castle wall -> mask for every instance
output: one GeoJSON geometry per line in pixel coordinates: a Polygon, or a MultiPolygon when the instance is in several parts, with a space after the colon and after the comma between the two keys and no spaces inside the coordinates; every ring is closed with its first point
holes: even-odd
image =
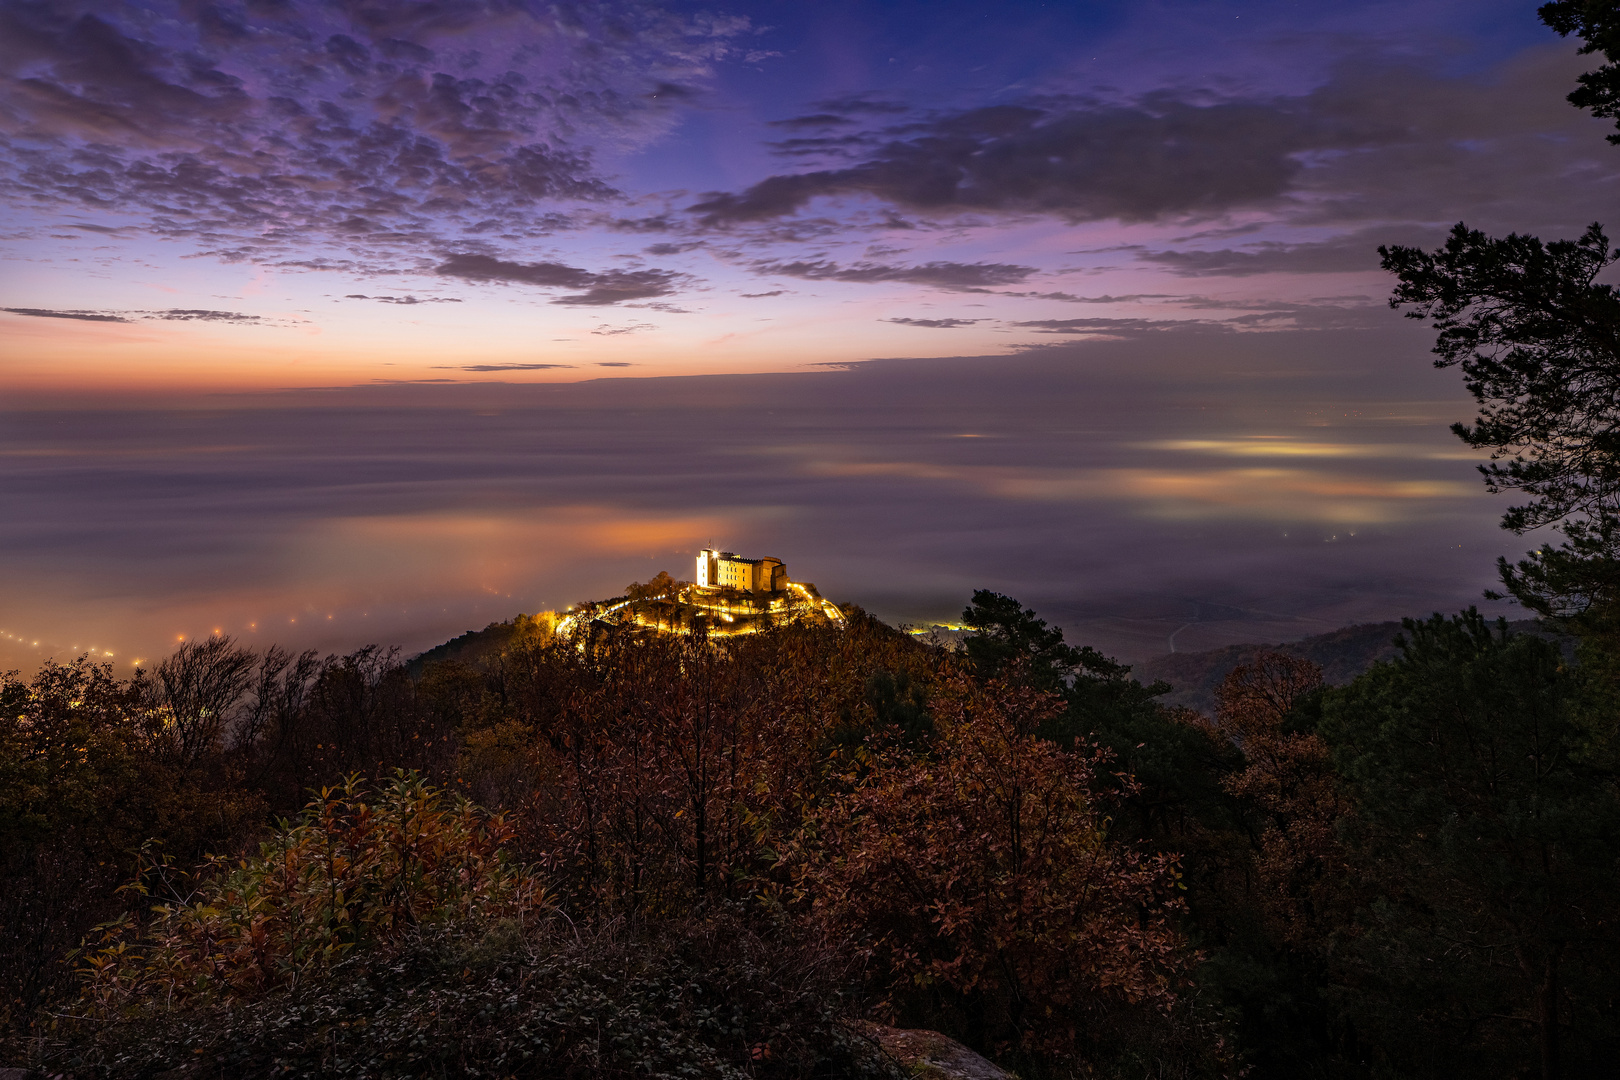
{"type": "Polygon", "coordinates": [[[712,549],[703,549],[697,556],[696,584],[701,588],[730,589],[754,593],[773,593],[785,590],[788,582],[784,563],[777,558],[746,559],[729,552],[719,552],[712,549]]]}

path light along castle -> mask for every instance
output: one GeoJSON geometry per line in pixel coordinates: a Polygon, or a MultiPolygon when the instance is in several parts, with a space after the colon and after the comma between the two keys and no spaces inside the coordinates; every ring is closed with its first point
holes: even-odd
{"type": "Polygon", "coordinates": [[[715,549],[702,549],[696,559],[695,582],[674,581],[664,572],[654,582],[633,584],[622,597],[606,601],[586,603],[558,617],[557,633],[566,635],[586,625],[598,629],[627,624],[658,632],[687,633],[701,625],[705,634],[715,638],[755,632],[808,619],[843,627],[847,620],[839,607],[821,597],[814,584],[789,580],[784,562],[776,557],[748,558],[715,549]]]}

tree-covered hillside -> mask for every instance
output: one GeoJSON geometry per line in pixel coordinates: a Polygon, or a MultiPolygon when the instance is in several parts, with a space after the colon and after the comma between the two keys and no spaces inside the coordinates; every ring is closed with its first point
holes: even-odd
{"type": "Polygon", "coordinates": [[[1613,893],[1620,814],[1600,689],[1545,639],[1466,615],[1405,625],[1393,655],[1336,689],[1310,660],[1266,652],[1226,674],[1208,714],[1170,705],[1106,656],[1077,647],[1012,598],[980,591],[964,613],[964,648],[932,648],[850,607],[844,623],[798,623],[727,639],[657,632],[631,621],[558,635],[543,621],[517,620],[470,651],[412,665],[374,648],[339,658],[250,652],[223,638],[192,644],[127,683],[84,661],[0,684],[0,885],[8,1055],[75,1076],[891,1075],[865,1023],[938,1030],[1029,1076],[1518,1076],[1536,1067],[1554,1037],[1559,1076],[1599,1075],[1614,1053],[1618,998],[1606,974],[1620,957],[1613,893]]]}

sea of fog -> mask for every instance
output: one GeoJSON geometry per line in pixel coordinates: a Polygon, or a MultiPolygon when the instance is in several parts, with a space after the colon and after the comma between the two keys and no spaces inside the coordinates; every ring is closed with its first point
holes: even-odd
{"type": "Polygon", "coordinates": [[[896,623],[953,622],[976,587],[1011,594],[1066,629],[1069,638],[1131,660],[1242,641],[1294,639],[1342,625],[1480,604],[1498,554],[1518,555],[1534,542],[1497,529],[1504,498],[1487,495],[1449,424],[1473,416],[1456,372],[1433,370],[1420,327],[1361,333],[1164,332],[1132,340],[1067,343],[1010,356],[888,361],[784,374],[600,380],[566,385],[450,384],[385,385],[172,400],[54,399],[0,413],[0,669],[95,649],[124,671],[189,637],[225,632],[252,642],[344,650],[375,641],[415,651],[511,615],[607,596],[662,569],[687,578],[700,545],[785,559],[790,575],[896,623]]]}

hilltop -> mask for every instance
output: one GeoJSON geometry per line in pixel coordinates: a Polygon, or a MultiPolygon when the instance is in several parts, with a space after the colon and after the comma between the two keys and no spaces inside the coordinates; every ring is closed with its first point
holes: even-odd
{"type": "MultiPolygon", "coordinates": [[[[483,630],[471,630],[411,658],[407,667],[418,677],[428,664],[451,661],[480,666],[528,635],[548,635],[582,617],[611,623],[626,622],[652,630],[680,633],[690,628],[694,617],[708,617],[716,634],[750,633],[769,624],[774,612],[767,606],[755,608],[746,597],[732,596],[723,600],[694,594],[687,582],[675,582],[671,595],[647,596],[651,584],[632,583],[625,595],[578,605],[566,612],[541,612],[487,625],[483,630]],[[722,612],[736,614],[726,623],[722,612]]],[[[1173,688],[1159,699],[1163,704],[1186,707],[1208,714],[1215,709],[1215,689],[1234,668],[1254,662],[1262,653],[1275,652],[1311,661],[1321,667],[1327,685],[1344,685],[1377,663],[1394,658],[1398,652],[1395,641],[1403,626],[1399,621],[1355,624],[1288,643],[1250,642],[1197,652],[1168,654],[1132,665],[1132,675],[1145,685],[1162,680],[1173,688]]],[[[842,612],[808,587],[815,603],[795,605],[792,613],[775,610],[774,617],[842,619],[842,612]],[[823,608],[839,614],[826,615],[823,608]]],[[[1514,632],[1550,637],[1567,646],[1569,640],[1545,628],[1538,620],[1524,619],[1508,623],[1514,632]]],[[[932,627],[933,637],[954,647],[967,628],[953,625],[943,632],[932,627]]],[[[912,637],[924,636],[920,630],[909,630],[912,637]]]]}
{"type": "Polygon", "coordinates": [[[741,588],[710,587],[675,579],[663,571],[647,582],[632,582],[621,596],[574,605],[562,612],[547,611],[518,615],[506,622],[492,622],[481,630],[469,630],[408,660],[410,674],[418,677],[428,664],[451,661],[479,666],[526,638],[543,639],[579,628],[627,625],[654,632],[685,633],[701,625],[710,637],[753,633],[772,626],[805,622],[844,625],[845,612],[822,597],[814,584],[785,581],[772,591],[756,592],[741,588]]]}

